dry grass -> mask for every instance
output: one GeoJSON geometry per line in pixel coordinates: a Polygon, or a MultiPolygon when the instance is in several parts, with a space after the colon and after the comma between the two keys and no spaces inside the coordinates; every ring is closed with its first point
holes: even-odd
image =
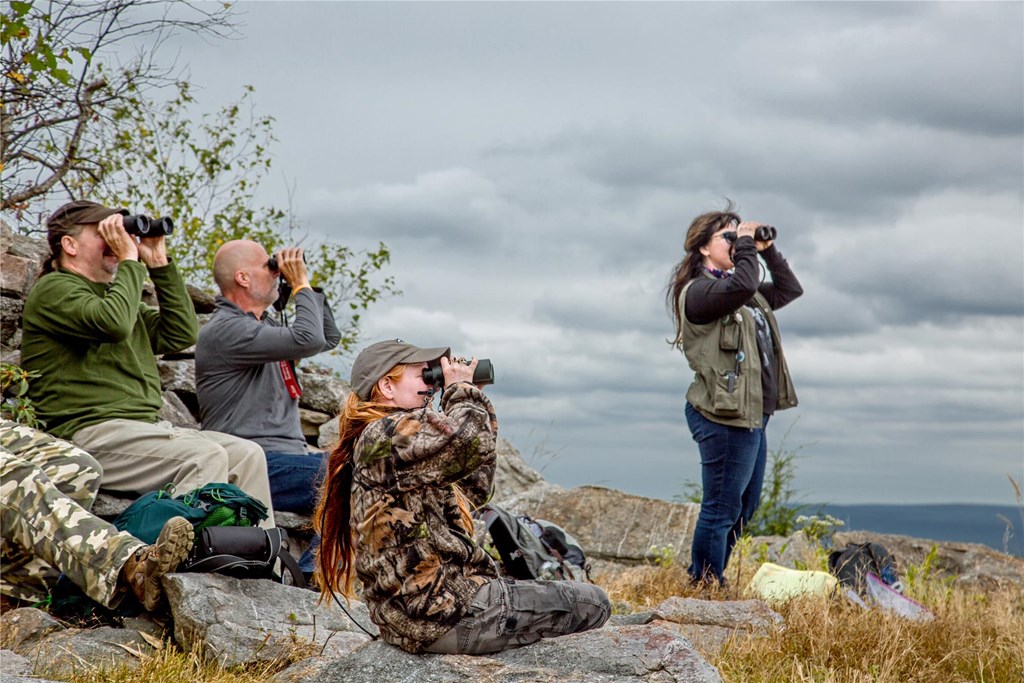
{"type": "Polygon", "coordinates": [[[153,655],[136,653],[137,666],[121,665],[106,669],[80,669],[71,674],[57,672],[58,679],[74,683],[212,683],[250,683],[266,681],[292,663],[318,653],[321,647],[296,640],[293,650],[287,657],[264,663],[227,668],[218,664],[204,661],[199,647],[190,652],[183,652],[170,641],[164,641],[153,655]]]}
{"type": "MultiPolygon", "coordinates": [[[[950,581],[930,577],[917,583],[907,592],[934,612],[934,622],[914,622],[876,610],[864,611],[842,599],[807,598],[774,607],[785,618],[785,629],[764,638],[736,638],[719,652],[706,654],[727,683],[754,681],[761,683],[815,682],[820,683],[941,683],[962,681],[1009,683],[1024,682],[1024,594],[1018,586],[985,592],[950,587],[950,581]]],[[[702,593],[693,588],[683,566],[633,568],[620,574],[595,576],[614,601],[626,601],[641,609],[653,607],[669,596],[698,597],[705,599],[736,599],[752,597],[734,589],[702,593]]]]}

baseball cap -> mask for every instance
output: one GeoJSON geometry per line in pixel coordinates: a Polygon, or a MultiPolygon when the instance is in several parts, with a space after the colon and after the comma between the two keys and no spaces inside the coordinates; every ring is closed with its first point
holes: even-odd
{"type": "Polygon", "coordinates": [[[116,214],[129,215],[129,210],[110,208],[97,203],[85,200],[77,200],[66,204],[55,211],[47,220],[47,228],[67,228],[74,225],[97,223],[110,216],[116,214]]]}
{"type": "Polygon", "coordinates": [[[444,357],[450,357],[450,347],[439,347],[422,349],[399,339],[376,342],[362,350],[355,359],[352,368],[350,383],[358,397],[365,401],[370,400],[373,388],[379,380],[398,364],[412,364],[432,361],[444,357]]]}

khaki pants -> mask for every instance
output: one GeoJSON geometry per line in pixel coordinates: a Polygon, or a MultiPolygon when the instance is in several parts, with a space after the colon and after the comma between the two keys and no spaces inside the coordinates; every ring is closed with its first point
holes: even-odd
{"type": "Polygon", "coordinates": [[[176,427],[165,422],[154,424],[131,420],[115,419],[81,429],[73,435],[74,443],[92,454],[103,468],[101,489],[139,495],[173,483],[178,495],[212,482],[232,483],[265,504],[268,509],[268,518],[260,525],[267,528],[275,526],[266,461],[261,447],[250,441],[215,431],[202,431],[176,427]]]}
{"type": "Polygon", "coordinates": [[[573,581],[523,581],[504,578],[489,581],[481,587],[472,600],[466,614],[449,632],[424,649],[428,652],[443,654],[464,654],[477,655],[493,653],[530,644],[542,639],[577,633],[600,627],[608,620],[611,610],[607,596],[601,588],[592,584],[573,581]]]}

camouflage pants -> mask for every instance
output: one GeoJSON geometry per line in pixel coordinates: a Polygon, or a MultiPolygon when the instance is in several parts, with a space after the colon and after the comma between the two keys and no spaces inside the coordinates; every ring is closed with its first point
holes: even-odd
{"type": "Polygon", "coordinates": [[[17,599],[36,602],[46,597],[50,587],[62,571],[91,598],[107,606],[114,602],[120,570],[132,553],[144,544],[129,534],[117,531],[113,526],[88,512],[99,488],[102,469],[89,454],[71,444],[34,429],[5,420],[0,422],[0,527],[2,531],[0,593],[17,599]]]}
{"type": "Polygon", "coordinates": [[[611,608],[607,596],[601,588],[592,584],[573,581],[523,581],[504,578],[487,581],[475,595],[466,614],[449,632],[427,647],[425,651],[434,653],[479,655],[493,653],[530,644],[541,639],[582,632],[602,626],[609,619],[611,608]]]}

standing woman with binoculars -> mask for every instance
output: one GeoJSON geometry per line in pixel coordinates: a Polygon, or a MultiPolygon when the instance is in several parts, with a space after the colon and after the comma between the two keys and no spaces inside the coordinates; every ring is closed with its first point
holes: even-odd
{"type": "Polygon", "coordinates": [[[689,573],[695,583],[724,582],[723,574],[734,545],[758,507],[766,464],[767,449],[766,424],[775,411],[797,406],[797,399],[786,363],[774,312],[798,297],[804,292],[783,256],[774,245],[775,228],[754,222],[742,222],[730,204],[725,211],[704,213],[693,220],[685,238],[686,257],[674,268],[666,292],[666,302],[675,322],[675,336],[672,345],[684,353],[695,377],[687,392],[686,419],[701,456],[703,493],[700,512],[694,533],[689,573]],[[758,254],[763,258],[773,281],[761,282],[758,254]]]}
{"type": "Polygon", "coordinates": [[[369,613],[385,641],[411,652],[485,654],[529,644],[541,638],[576,633],[603,625],[611,611],[605,592],[591,584],[568,581],[513,581],[498,578],[485,551],[475,541],[471,511],[487,502],[493,493],[497,421],[491,402],[474,382],[477,360],[450,359],[449,348],[422,349],[399,340],[378,342],[361,351],[353,363],[349,396],[339,418],[340,441],[330,457],[313,522],[321,540],[316,577],[324,600],[338,592],[352,598],[355,574],[360,579],[369,613]],[[430,399],[437,387],[442,386],[441,413],[433,410],[430,399]],[[435,366],[442,372],[434,385],[435,366]]]}

